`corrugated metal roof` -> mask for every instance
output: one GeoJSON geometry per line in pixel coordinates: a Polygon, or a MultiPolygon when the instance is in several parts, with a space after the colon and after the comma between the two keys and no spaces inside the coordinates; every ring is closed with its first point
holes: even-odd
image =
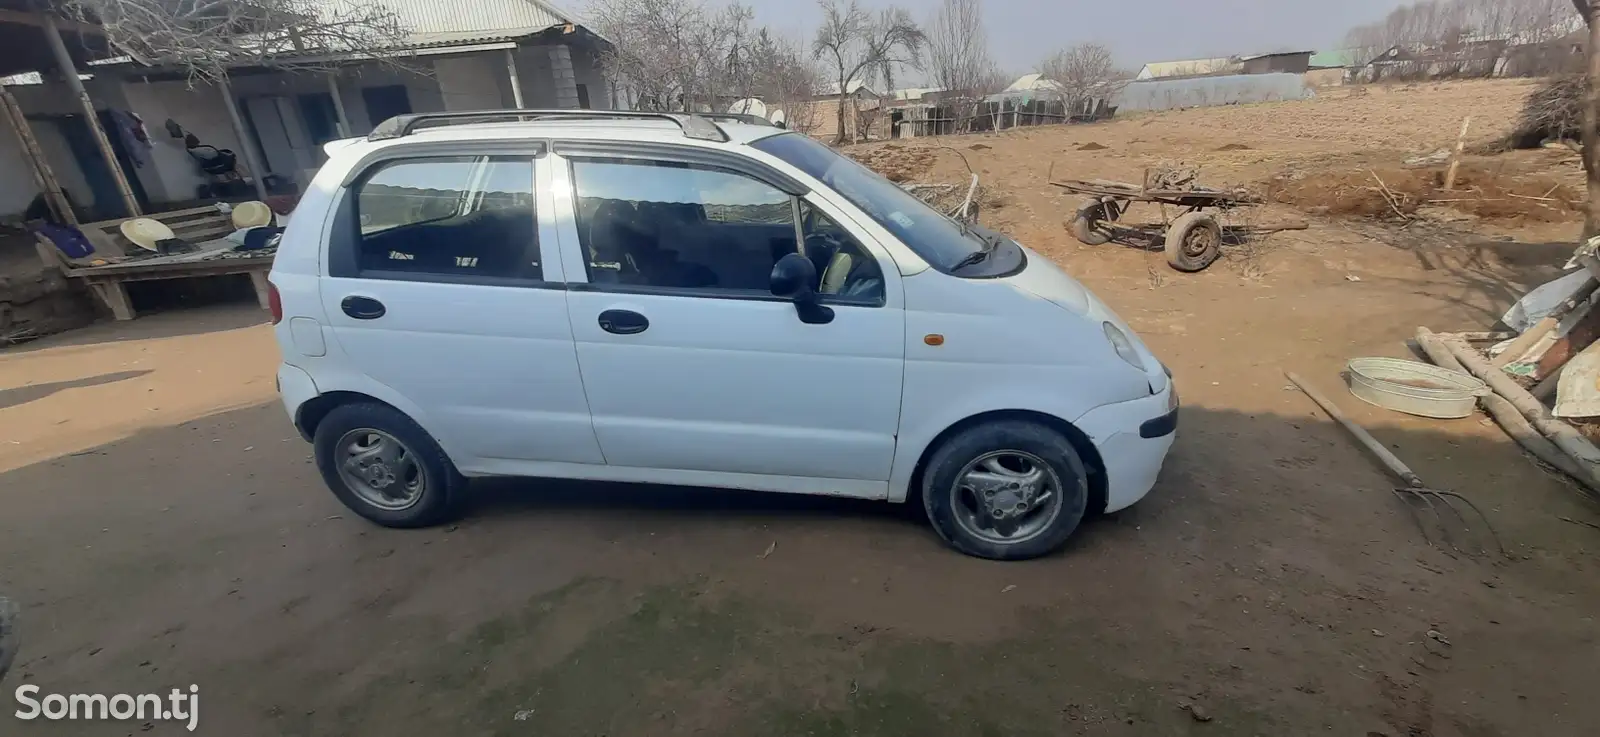
{"type": "MultiPolygon", "coordinates": [[[[869,95],[875,97],[881,97],[876,91],[869,87],[867,87],[865,82],[861,80],[851,80],[847,85],[847,94],[855,94],[864,91],[869,95]]],[[[831,82],[823,85],[818,89],[818,94],[828,96],[839,96],[839,86],[837,82],[831,82]]]]}
{"type": "Polygon", "coordinates": [[[1144,66],[1136,77],[1137,81],[1169,77],[1211,75],[1232,71],[1241,64],[1236,58],[1212,58],[1149,63],[1144,66]]]}
{"type": "Polygon", "coordinates": [[[1052,80],[1044,79],[1040,73],[1030,73],[1020,77],[1007,87],[1005,92],[1013,92],[1047,90],[1054,90],[1059,89],[1059,85],[1052,80]]]}
{"type": "MultiPolygon", "coordinates": [[[[402,27],[408,29],[410,36],[407,46],[423,46],[460,43],[476,43],[514,39],[555,26],[576,21],[572,16],[541,0],[457,0],[450,2],[435,0],[371,0],[393,11],[402,27]]],[[[352,7],[353,0],[323,0],[323,6],[332,15],[352,7]]]]}
{"type": "Polygon", "coordinates": [[[945,88],[941,87],[927,87],[923,88],[907,88],[891,91],[892,98],[897,101],[914,101],[922,99],[926,95],[931,94],[945,92],[945,88]]]}
{"type": "Polygon", "coordinates": [[[1244,62],[1262,58],[1285,56],[1310,55],[1316,53],[1311,50],[1301,50],[1299,51],[1294,51],[1274,52],[1246,55],[1238,57],[1238,61],[1244,62]]]}
{"type": "Polygon", "coordinates": [[[1314,53],[1310,59],[1309,65],[1313,68],[1326,68],[1357,66],[1367,60],[1358,58],[1360,51],[1353,49],[1342,49],[1333,51],[1314,53]]]}

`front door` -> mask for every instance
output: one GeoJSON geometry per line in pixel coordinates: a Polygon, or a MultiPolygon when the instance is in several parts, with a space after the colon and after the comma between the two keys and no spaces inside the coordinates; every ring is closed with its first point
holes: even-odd
{"type": "Polygon", "coordinates": [[[590,421],[567,317],[553,232],[540,232],[535,212],[548,206],[548,186],[535,187],[535,176],[546,176],[541,160],[515,147],[466,156],[404,158],[377,163],[364,172],[345,195],[330,238],[329,277],[321,281],[324,310],[352,367],[416,406],[420,423],[437,436],[462,471],[485,473],[518,473],[530,462],[604,463],[590,421]]]}
{"type": "Polygon", "coordinates": [[[897,299],[888,300],[878,259],[850,237],[805,239],[836,316],[829,324],[802,323],[793,304],[770,295],[770,271],[779,257],[798,251],[796,214],[810,208],[754,176],[667,160],[575,158],[557,172],[571,176],[572,190],[554,181],[556,191],[574,193],[571,227],[561,229],[568,279],[575,281],[580,263],[587,282],[568,287],[569,314],[596,434],[609,465],[713,474],[676,476],[686,482],[878,497],[886,492],[899,418],[904,350],[904,316],[897,299]]]}

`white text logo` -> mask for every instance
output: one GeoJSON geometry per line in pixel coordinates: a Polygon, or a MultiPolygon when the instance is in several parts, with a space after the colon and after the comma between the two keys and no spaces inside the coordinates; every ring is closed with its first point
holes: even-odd
{"type": "Polygon", "coordinates": [[[198,717],[198,686],[191,684],[187,693],[175,687],[165,696],[158,694],[49,694],[39,697],[40,687],[33,685],[23,685],[16,688],[15,697],[20,707],[15,713],[16,717],[23,720],[45,719],[54,721],[63,720],[106,720],[183,721],[190,732],[196,729],[198,717]]]}

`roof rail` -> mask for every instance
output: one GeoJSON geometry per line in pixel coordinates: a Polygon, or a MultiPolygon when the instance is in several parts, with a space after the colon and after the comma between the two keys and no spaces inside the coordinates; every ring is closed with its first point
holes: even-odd
{"type": "Polygon", "coordinates": [[[742,113],[698,113],[697,115],[713,122],[734,122],[771,127],[777,127],[774,123],[758,115],[742,113]]]}
{"type": "Polygon", "coordinates": [[[677,124],[688,138],[720,142],[729,140],[726,134],[712,121],[694,114],[632,111],[570,109],[508,109],[406,114],[390,118],[377,125],[367,137],[368,141],[380,141],[400,138],[411,134],[418,128],[430,123],[451,123],[515,121],[560,118],[579,120],[630,119],[653,119],[668,120],[677,124]]]}

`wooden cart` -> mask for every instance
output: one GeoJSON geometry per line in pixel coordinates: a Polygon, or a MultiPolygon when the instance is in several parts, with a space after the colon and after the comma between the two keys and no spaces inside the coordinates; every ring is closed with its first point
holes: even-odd
{"type": "MultiPolygon", "coordinates": [[[[1100,245],[1119,238],[1133,237],[1148,243],[1164,243],[1164,250],[1170,265],[1179,271],[1195,272],[1208,268],[1220,255],[1225,231],[1210,211],[1226,211],[1237,207],[1261,204],[1261,199],[1245,191],[1201,188],[1165,189],[1107,180],[1051,180],[1049,184],[1075,193],[1091,196],[1077,210],[1069,225],[1073,234],[1086,245],[1100,245]],[[1182,214],[1168,223],[1125,223],[1120,219],[1133,202],[1159,203],[1184,208],[1182,214]]],[[[1241,229],[1230,229],[1229,235],[1235,235],[1241,229]]],[[[1285,228],[1247,229],[1271,231],[1285,228]]]]}

